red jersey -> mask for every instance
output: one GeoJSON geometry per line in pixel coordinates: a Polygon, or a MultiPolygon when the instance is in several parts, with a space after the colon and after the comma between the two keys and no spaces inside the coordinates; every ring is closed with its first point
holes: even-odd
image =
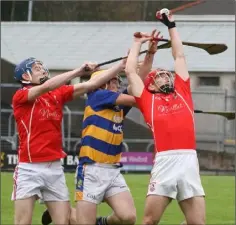
{"type": "Polygon", "coordinates": [[[136,96],[136,101],[143,115],[146,122],[152,130],[155,146],[155,151],[158,152],[170,150],[196,149],[195,131],[194,122],[194,112],[190,86],[190,78],[184,81],[180,76],[176,74],[175,81],[175,92],[167,95],[162,93],[157,93],[155,94],[151,93],[144,88],[142,95],[138,99],[136,96]]]}
{"type": "Polygon", "coordinates": [[[16,92],[13,97],[13,101],[12,101],[14,115],[16,122],[19,135],[18,162],[44,162],[57,160],[65,157],[66,155],[62,149],[62,143],[61,124],[63,116],[63,107],[64,103],[72,99],[74,90],[73,86],[69,85],[64,85],[64,86],[44,94],[40,96],[33,101],[28,101],[28,92],[30,87],[24,87],[16,92]]]}

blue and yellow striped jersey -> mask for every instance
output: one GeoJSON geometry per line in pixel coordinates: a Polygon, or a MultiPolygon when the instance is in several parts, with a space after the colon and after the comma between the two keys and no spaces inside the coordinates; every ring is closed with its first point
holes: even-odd
{"type": "Polygon", "coordinates": [[[112,164],[119,163],[121,157],[123,136],[123,121],[125,116],[131,108],[127,107],[114,105],[114,104],[120,93],[114,92],[107,90],[100,89],[90,93],[89,92],[84,113],[82,132],[81,149],[80,147],[79,162],[80,164],[95,163],[103,163],[112,164]]]}

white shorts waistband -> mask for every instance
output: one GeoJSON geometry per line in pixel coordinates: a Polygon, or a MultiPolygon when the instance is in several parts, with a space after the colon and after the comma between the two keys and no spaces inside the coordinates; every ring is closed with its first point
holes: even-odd
{"type": "Polygon", "coordinates": [[[178,150],[170,150],[159,152],[158,151],[155,155],[155,157],[159,156],[170,155],[179,155],[188,154],[192,154],[196,155],[196,150],[192,149],[185,149],[181,150],[182,149],[178,150]]]}
{"type": "Polygon", "coordinates": [[[112,169],[117,168],[123,167],[122,166],[122,164],[118,163],[117,164],[113,164],[99,163],[95,163],[90,165],[106,168],[114,168],[112,169]]]}
{"type": "Polygon", "coordinates": [[[17,167],[27,169],[45,169],[49,168],[54,169],[61,168],[62,164],[61,160],[57,160],[57,161],[46,162],[34,163],[28,163],[20,162],[17,166],[17,167]]]}

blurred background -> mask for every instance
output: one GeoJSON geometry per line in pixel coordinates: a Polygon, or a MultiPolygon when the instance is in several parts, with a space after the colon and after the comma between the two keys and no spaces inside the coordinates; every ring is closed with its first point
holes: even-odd
{"type": "MultiPolygon", "coordinates": [[[[154,29],[160,30],[164,38],[169,38],[167,29],[161,23],[156,21],[155,16],[156,11],[161,8],[180,9],[174,14],[178,30],[183,41],[207,43],[225,43],[229,48],[224,52],[217,55],[210,55],[203,50],[185,46],[185,53],[191,78],[191,86],[195,109],[210,111],[235,111],[235,12],[234,1],[230,0],[182,1],[149,1],[1,1],[1,123],[1,165],[3,170],[12,170],[17,162],[18,135],[13,116],[11,104],[13,94],[20,86],[14,81],[13,74],[15,65],[24,59],[30,57],[35,57],[43,61],[49,69],[51,76],[79,67],[84,61],[95,61],[99,63],[105,61],[125,55],[132,42],[132,34],[137,31],[150,32],[154,29]]],[[[200,162],[201,171],[211,173],[230,172],[234,171],[235,135],[235,120],[229,121],[221,116],[197,114],[195,115],[197,142],[197,150],[200,162]]],[[[124,171],[150,171],[152,163],[153,142],[151,133],[144,122],[140,112],[136,109],[132,109],[125,120],[124,125],[124,155],[122,159],[125,165],[124,171]]],[[[66,171],[74,170],[77,160],[75,155],[79,148],[85,99],[86,95],[65,105],[64,109],[63,130],[63,141],[64,149],[69,153],[64,162],[66,171]]],[[[160,67],[173,71],[173,60],[170,49],[162,49],[156,53],[153,68],[160,67]]],[[[84,82],[78,78],[71,81],[71,83],[84,82]]],[[[123,83],[127,85],[126,76],[122,73],[123,83]]]]}

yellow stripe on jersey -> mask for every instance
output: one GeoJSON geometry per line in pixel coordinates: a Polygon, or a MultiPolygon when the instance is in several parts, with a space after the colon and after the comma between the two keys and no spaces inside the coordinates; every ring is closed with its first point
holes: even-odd
{"type": "Polygon", "coordinates": [[[82,120],[84,120],[90,116],[95,115],[96,115],[111,121],[113,122],[117,122],[115,121],[114,120],[114,115],[121,116],[119,117],[123,118],[123,110],[122,110],[119,112],[114,112],[114,110],[108,109],[101,110],[99,111],[95,111],[89,106],[88,105],[85,109],[84,119],[82,120]]]}
{"type": "Polygon", "coordinates": [[[82,137],[89,136],[93,137],[100,140],[112,145],[120,145],[123,139],[123,133],[117,134],[112,133],[106,130],[101,128],[94,125],[90,125],[83,129],[82,133],[82,137]]]}
{"type": "Polygon", "coordinates": [[[110,155],[108,155],[97,150],[88,146],[82,146],[80,150],[80,157],[88,157],[92,160],[98,163],[107,163],[112,164],[119,163],[121,158],[121,153],[118,154],[114,156],[110,155]]]}

